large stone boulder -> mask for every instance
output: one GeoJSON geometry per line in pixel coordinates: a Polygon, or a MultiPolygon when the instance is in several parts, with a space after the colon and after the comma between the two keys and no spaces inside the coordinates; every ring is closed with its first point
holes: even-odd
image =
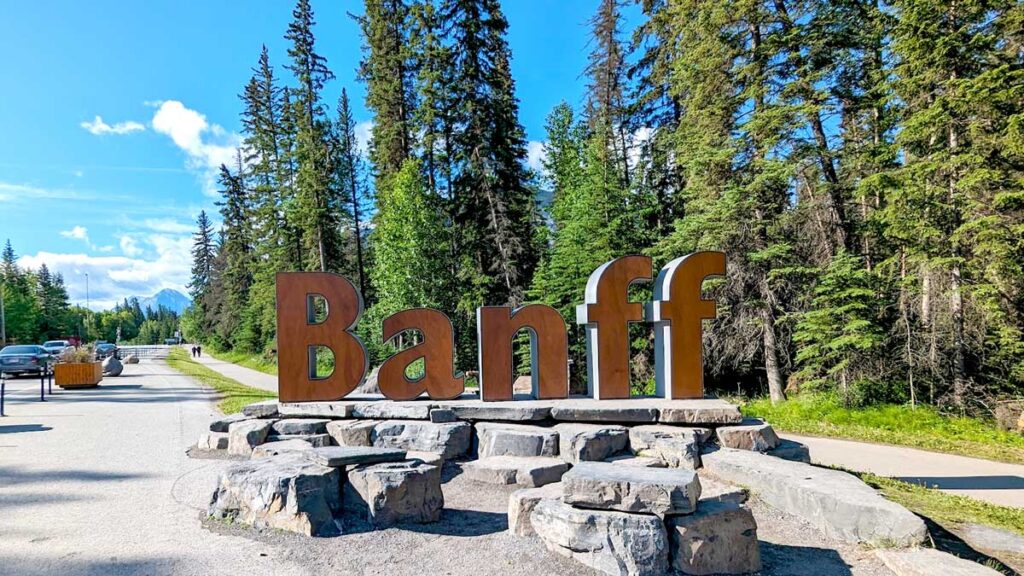
{"type": "Polygon", "coordinates": [[[701,464],[700,455],[701,446],[710,435],[710,430],[703,428],[692,428],[664,425],[645,425],[629,428],[629,439],[630,447],[634,454],[658,459],[664,461],[669,467],[695,469],[699,468],[701,464]]]}
{"type": "Polygon", "coordinates": [[[526,488],[517,490],[510,495],[508,510],[508,519],[509,531],[518,536],[534,536],[535,532],[530,521],[530,516],[536,506],[541,500],[548,499],[561,500],[563,487],[559,481],[537,488],[526,488]]]}
{"type": "Polygon", "coordinates": [[[242,413],[246,416],[252,418],[270,418],[278,415],[278,400],[267,400],[247,405],[242,408],[242,413]]]}
{"type": "Polygon", "coordinates": [[[743,504],[748,500],[749,494],[747,490],[743,487],[727,483],[704,475],[700,477],[701,487],[701,495],[697,506],[699,510],[703,506],[705,501],[724,502],[738,504],[743,504]]]}
{"type": "Polygon", "coordinates": [[[266,439],[271,429],[273,422],[272,420],[247,420],[239,422],[233,423],[229,426],[229,441],[228,450],[229,454],[245,456],[249,456],[253,448],[263,443],[266,439]]]}
{"type": "Polygon", "coordinates": [[[366,447],[351,447],[334,446],[317,448],[308,453],[307,457],[318,464],[331,467],[342,467],[352,465],[373,464],[389,462],[400,462],[406,460],[406,451],[397,449],[366,447]]]}
{"type": "Polygon", "coordinates": [[[436,423],[422,421],[389,420],[377,424],[372,431],[371,438],[372,445],[379,447],[397,448],[409,451],[419,451],[439,453],[446,459],[452,459],[466,454],[470,448],[472,437],[472,427],[468,422],[436,423]]]}
{"type": "Polygon", "coordinates": [[[308,418],[288,418],[276,421],[272,427],[272,433],[279,435],[308,435],[321,434],[326,432],[326,425],[331,421],[330,419],[308,418]]]}
{"type": "Polygon", "coordinates": [[[545,499],[537,503],[530,517],[531,526],[548,549],[606,574],[617,576],[662,576],[668,573],[668,539],[664,524],[657,516],[598,510],[582,510],[553,499],[545,499]]]}
{"type": "Polygon", "coordinates": [[[648,404],[641,403],[634,399],[611,400],[578,399],[559,400],[551,407],[551,416],[554,420],[573,422],[624,422],[655,423],[658,418],[658,409],[648,404]]]}
{"type": "Polygon", "coordinates": [[[777,447],[767,451],[766,453],[775,457],[798,462],[811,463],[810,453],[808,446],[802,443],[790,440],[781,439],[777,447]]]}
{"type": "Polygon", "coordinates": [[[276,456],[287,452],[302,451],[308,451],[314,448],[309,442],[298,439],[270,441],[255,447],[252,451],[251,458],[255,459],[276,456]]]}
{"type": "Polygon", "coordinates": [[[699,575],[722,574],[741,574],[759,571],[761,567],[756,523],[750,511],[734,503],[702,501],[699,508],[690,515],[670,517],[665,521],[669,537],[672,568],[686,574],[699,575]]]}
{"type": "Polygon", "coordinates": [[[1000,572],[981,564],[957,557],[951,554],[930,548],[914,548],[906,550],[877,550],[876,554],[889,569],[897,576],[1000,576],[1000,572]]]}
{"type": "Polygon", "coordinates": [[[762,452],[766,452],[779,446],[780,440],[770,425],[761,420],[755,419],[746,419],[738,426],[725,426],[715,429],[719,445],[724,448],[730,448],[762,452]]]}
{"type": "Polygon", "coordinates": [[[608,463],[584,462],[577,465],[562,477],[563,491],[563,501],[577,507],[657,515],[684,514],[692,513],[696,508],[701,491],[700,481],[693,471],[683,469],[631,468],[608,463]]]}
{"type": "Polygon", "coordinates": [[[115,356],[109,356],[103,360],[101,366],[103,375],[105,376],[118,377],[123,371],[123,365],[115,356]]]}
{"type": "Polygon", "coordinates": [[[738,406],[721,399],[691,399],[687,400],[663,400],[658,403],[659,413],[658,421],[662,423],[673,424],[702,425],[718,425],[737,424],[741,422],[742,416],[738,406]]]}
{"type": "Polygon", "coordinates": [[[132,364],[139,364],[139,358],[133,354],[128,354],[123,360],[124,365],[132,364]]]}
{"type": "Polygon", "coordinates": [[[607,424],[588,424],[565,423],[554,426],[559,438],[559,453],[561,458],[567,462],[574,463],[589,461],[601,461],[627,450],[629,437],[627,429],[623,426],[607,424]]]}
{"type": "Polygon", "coordinates": [[[667,467],[666,461],[656,458],[641,456],[635,456],[631,454],[623,454],[606,459],[605,462],[611,463],[622,466],[648,468],[663,468],[667,467]]]}
{"type": "Polygon", "coordinates": [[[312,536],[328,536],[341,534],[340,512],[341,508],[340,474],[337,469],[321,466],[309,461],[300,453],[286,453],[276,456],[243,462],[233,465],[222,473],[208,509],[209,516],[219,519],[230,520],[260,528],[271,528],[290,531],[312,536]]]}
{"type": "Polygon", "coordinates": [[[429,413],[432,407],[431,403],[424,401],[405,401],[378,400],[374,401],[354,403],[352,409],[352,414],[355,418],[366,419],[397,419],[420,420],[429,420],[429,413]]]}
{"type": "Polygon", "coordinates": [[[201,450],[226,450],[229,445],[229,434],[225,432],[209,432],[201,435],[197,443],[197,448],[201,450]]]}
{"type": "Polygon", "coordinates": [[[444,504],[444,499],[441,488],[441,469],[418,460],[401,461],[355,466],[348,471],[348,481],[344,489],[344,507],[359,513],[371,524],[377,527],[385,527],[400,523],[427,523],[439,520],[444,504]]]}
{"type": "Polygon", "coordinates": [[[336,420],[327,423],[326,427],[326,431],[339,446],[372,446],[373,442],[372,438],[374,427],[382,422],[375,420],[336,420]]]}
{"type": "Polygon", "coordinates": [[[241,413],[236,413],[214,421],[210,424],[209,429],[211,432],[222,433],[227,433],[229,430],[229,426],[233,423],[251,419],[251,418],[241,413]]]}
{"type": "Polygon", "coordinates": [[[523,400],[490,402],[485,402],[478,400],[461,401],[445,402],[443,406],[453,411],[459,419],[475,421],[538,421],[547,419],[551,412],[552,401],[523,400]]]}
{"type": "Polygon", "coordinates": [[[475,425],[478,442],[478,458],[486,458],[492,456],[520,456],[524,457],[543,456],[548,457],[557,456],[559,451],[559,433],[553,429],[527,425],[489,422],[480,422],[475,425]]]}
{"type": "Polygon", "coordinates": [[[270,433],[265,441],[269,442],[274,441],[301,440],[308,442],[312,447],[322,447],[332,445],[332,438],[327,434],[286,434],[282,435],[270,433]]]}
{"type": "Polygon", "coordinates": [[[905,508],[886,499],[853,475],[843,472],[785,460],[747,450],[721,449],[704,455],[702,473],[727,482],[744,486],[765,502],[782,511],[804,519],[830,537],[848,542],[885,547],[902,547],[920,544],[927,537],[927,529],[923,521],[905,508]]]}
{"type": "Polygon", "coordinates": [[[539,487],[559,481],[568,468],[568,464],[558,458],[544,457],[493,456],[468,462],[463,465],[463,471],[467,478],[480,482],[503,485],[515,485],[525,487],[539,487]]]}

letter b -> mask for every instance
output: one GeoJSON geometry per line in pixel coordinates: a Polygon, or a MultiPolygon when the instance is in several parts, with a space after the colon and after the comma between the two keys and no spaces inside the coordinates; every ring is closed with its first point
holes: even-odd
{"type": "Polygon", "coordinates": [[[335,274],[322,272],[278,273],[276,277],[277,312],[278,372],[279,400],[284,402],[321,401],[337,400],[352,392],[362,381],[368,369],[368,358],[362,342],[350,332],[362,314],[363,306],[361,296],[348,279],[335,274]],[[334,356],[334,370],[328,377],[318,377],[316,373],[316,350],[318,346],[330,349],[334,356]],[[326,317],[321,323],[316,320],[315,299],[318,295],[326,303],[326,317]]]}

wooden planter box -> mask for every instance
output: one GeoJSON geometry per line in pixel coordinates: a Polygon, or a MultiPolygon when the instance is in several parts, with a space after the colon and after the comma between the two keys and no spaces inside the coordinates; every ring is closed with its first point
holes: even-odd
{"type": "Polygon", "coordinates": [[[59,363],[54,366],[54,381],[60,388],[84,388],[95,387],[102,379],[102,366],[100,362],[95,362],[91,363],[59,363]]]}

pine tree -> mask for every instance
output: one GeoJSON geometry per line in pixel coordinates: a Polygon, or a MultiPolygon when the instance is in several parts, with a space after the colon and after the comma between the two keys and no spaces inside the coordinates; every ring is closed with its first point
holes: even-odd
{"type": "Polygon", "coordinates": [[[320,96],[325,83],[334,78],[323,57],[317,53],[312,29],[315,24],[314,16],[309,0],[299,0],[293,12],[293,19],[284,38],[291,42],[288,52],[291,61],[287,67],[296,78],[299,87],[289,92],[296,98],[291,104],[296,123],[295,142],[296,165],[294,202],[289,211],[290,221],[302,231],[302,261],[305,270],[338,271],[342,260],[340,235],[341,197],[331,186],[334,170],[329,142],[330,123],[325,118],[320,96]]]}
{"type": "Polygon", "coordinates": [[[338,155],[335,164],[337,168],[336,185],[339,189],[346,191],[347,210],[351,215],[351,243],[354,249],[349,253],[354,254],[355,260],[351,268],[355,271],[359,288],[364,297],[367,293],[366,270],[363,251],[364,236],[362,226],[362,219],[366,213],[364,188],[361,183],[362,164],[355,133],[356,127],[349,101],[347,91],[343,89],[339,101],[335,131],[338,142],[335,147],[338,155]]]}
{"type": "Polygon", "coordinates": [[[197,230],[193,236],[192,261],[192,274],[189,286],[190,294],[194,302],[202,302],[203,296],[210,283],[212,264],[214,258],[213,243],[213,226],[205,211],[201,211],[197,219],[197,230]]]}

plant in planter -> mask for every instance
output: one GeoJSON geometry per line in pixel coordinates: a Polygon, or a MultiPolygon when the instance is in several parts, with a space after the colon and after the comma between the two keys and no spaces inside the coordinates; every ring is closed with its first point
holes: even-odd
{"type": "Polygon", "coordinates": [[[54,381],[61,388],[80,388],[95,387],[102,379],[102,370],[101,363],[95,361],[95,353],[91,347],[66,348],[57,358],[57,362],[54,366],[54,381]]]}

